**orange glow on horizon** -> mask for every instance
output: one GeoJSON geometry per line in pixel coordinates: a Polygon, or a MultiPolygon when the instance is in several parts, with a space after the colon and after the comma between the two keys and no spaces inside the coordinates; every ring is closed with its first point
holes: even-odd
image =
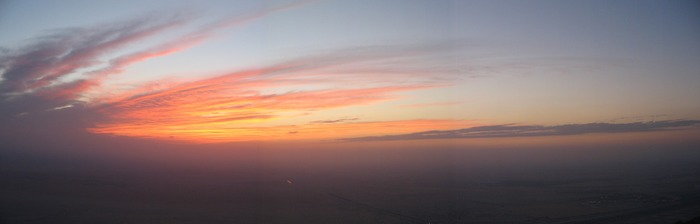
{"type": "Polygon", "coordinates": [[[287,69],[283,66],[265,69],[244,71],[197,81],[172,85],[162,90],[148,92],[152,87],[101,99],[102,104],[92,105],[100,112],[110,118],[89,130],[95,133],[101,133],[137,137],[180,140],[194,142],[218,142],[291,139],[299,140],[310,139],[331,139],[380,134],[384,135],[464,127],[464,122],[452,120],[415,120],[339,123],[329,124],[307,123],[280,126],[266,123],[270,121],[287,119],[300,116],[291,114],[310,114],[315,111],[344,107],[364,105],[395,99],[394,93],[436,87],[436,85],[420,84],[410,84],[343,89],[332,88],[299,90],[280,93],[270,92],[282,87],[277,78],[285,74],[274,74],[287,69]]]}
{"type": "Polygon", "coordinates": [[[452,120],[403,120],[401,121],[359,122],[332,124],[313,124],[278,126],[265,127],[261,126],[237,127],[224,128],[216,126],[208,128],[200,125],[182,126],[140,125],[136,126],[120,125],[90,129],[96,133],[106,133],[126,136],[191,142],[198,143],[210,143],[252,141],[273,140],[334,140],[342,138],[357,137],[372,135],[379,135],[402,134],[433,130],[443,130],[460,128],[470,125],[468,121],[452,120]]]}

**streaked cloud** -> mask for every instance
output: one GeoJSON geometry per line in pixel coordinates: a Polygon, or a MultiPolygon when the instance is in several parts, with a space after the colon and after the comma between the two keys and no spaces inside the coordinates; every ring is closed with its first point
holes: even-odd
{"type": "MultiPolygon", "coordinates": [[[[345,88],[298,90],[279,93],[268,92],[274,87],[281,87],[276,81],[277,77],[294,74],[290,73],[278,74],[283,70],[288,72],[292,71],[285,67],[273,67],[272,68],[239,72],[182,84],[160,91],[141,94],[100,105],[94,108],[100,113],[109,117],[108,121],[98,124],[96,128],[92,128],[92,132],[144,137],[173,136],[182,138],[204,137],[196,141],[206,141],[210,139],[218,139],[225,135],[231,141],[250,140],[248,134],[257,132],[248,130],[240,133],[235,131],[247,126],[275,119],[283,119],[286,112],[307,112],[334,108],[369,104],[396,98],[395,93],[405,91],[437,87],[433,85],[412,84],[361,88],[345,88]],[[272,73],[279,73],[274,76],[268,76],[272,73]]],[[[265,128],[258,127],[254,129],[267,130],[265,128]]],[[[268,135],[273,136],[268,130],[268,135]]]]}
{"type": "MultiPolygon", "coordinates": [[[[200,142],[212,142],[278,139],[343,139],[352,141],[451,138],[504,137],[566,135],[606,132],[661,130],[663,122],[618,124],[606,123],[547,126],[502,125],[465,128],[474,124],[449,118],[429,120],[414,117],[378,120],[352,114],[340,114],[318,118],[313,116],[320,111],[376,104],[405,97],[409,91],[448,87],[465,79],[507,71],[540,71],[543,63],[477,52],[472,54],[465,51],[475,43],[463,41],[437,41],[420,43],[356,46],[298,55],[257,67],[232,71],[206,78],[191,76],[187,81],[173,80],[158,80],[115,93],[102,85],[106,78],[126,71],[134,64],[184,51],[207,41],[225,30],[266,17],[271,14],[303,6],[311,1],[302,1],[222,19],[199,26],[193,25],[196,18],[190,14],[176,14],[143,17],[126,21],[82,28],[60,29],[34,39],[26,47],[0,51],[0,100],[3,119],[16,119],[16,124],[21,125],[36,116],[51,117],[53,113],[78,114],[75,119],[91,118],[90,122],[74,122],[94,133],[200,142]],[[155,44],[143,41],[184,26],[191,28],[155,44]]],[[[461,102],[441,100],[434,101],[405,101],[404,105],[393,106],[407,110],[419,108],[452,106],[461,102]]],[[[572,66],[567,63],[555,62],[562,67],[572,66]]],[[[591,67],[586,63],[581,63],[580,68],[591,67]]]]}
{"type": "Polygon", "coordinates": [[[272,13],[286,10],[301,6],[311,1],[302,1],[278,7],[237,16],[221,20],[202,26],[195,30],[177,38],[146,49],[119,56],[110,60],[107,66],[103,68],[84,73],[89,78],[72,82],[56,87],[51,96],[74,96],[102,83],[103,79],[111,75],[122,73],[128,66],[140,62],[153,58],[166,56],[172,54],[188,49],[197,45],[216,35],[218,31],[231,28],[248,23],[261,18],[272,13]]]}
{"type": "MultiPolygon", "coordinates": [[[[326,136],[320,128],[333,128],[335,133],[349,133],[354,136],[351,130],[339,131],[346,127],[372,127],[383,122],[352,122],[358,119],[321,120],[307,124],[292,126],[277,126],[266,123],[270,121],[293,118],[297,114],[309,115],[316,111],[345,107],[367,105],[398,98],[400,92],[448,86],[446,80],[436,68],[446,66],[427,59],[447,52],[454,44],[448,43],[356,47],[301,57],[259,68],[232,72],[214,77],[185,82],[155,82],[116,94],[104,93],[85,98],[83,94],[102,83],[106,77],[120,73],[135,63],[172,54],[192,47],[208,39],[218,31],[260,18],[270,13],[293,8],[307,3],[301,2],[216,22],[166,42],[112,58],[102,67],[93,69],[104,56],[133,43],[189,22],[184,16],[172,18],[159,23],[146,19],[133,21],[129,24],[109,26],[103,32],[113,36],[114,40],[93,33],[83,34],[89,37],[64,46],[62,43],[75,37],[76,33],[65,32],[55,41],[47,45],[36,44],[18,54],[7,54],[2,59],[3,73],[2,92],[7,98],[3,104],[13,109],[2,113],[27,115],[38,114],[49,117],[51,113],[61,111],[65,113],[78,111],[81,116],[92,118],[88,130],[95,133],[104,133],[136,137],[172,139],[200,142],[240,141],[285,138],[292,132],[295,137],[316,138],[323,136],[333,139],[339,135],[326,136]],[[77,79],[62,79],[72,74],[81,74],[77,79]],[[74,58],[70,55],[77,51],[86,52],[74,58]],[[32,57],[35,53],[45,57],[32,57]],[[47,64],[40,64],[46,60],[52,60],[47,64]]],[[[404,130],[396,132],[371,132],[377,134],[404,133],[448,127],[447,123],[451,124],[460,122],[446,121],[391,121],[386,124],[402,123],[401,128],[383,127],[374,130],[404,130]]]]}
{"type": "Polygon", "coordinates": [[[218,124],[205,124],[199,125],[195,123],[190,125],[184,124],[173,126],[161,125],[157,123],[145,123],[132,126],[128,123],[111,126],[98,127],[90,131],[98,133],[165,140],[201,143],[237,142],[252,141],[274,141],[278,140],[293,141],[297,140],[306,141],[329,141],[342,137],[364,136],[368,134],[381,135],[399,133],[410,133],[423,130],[438,129],[451,129],[470,125],[470,121],[441,119],[427,119],[384,121],[333,123],[315,123],[296,125],[263,126],[262,122],[255,122],[253,117],[243,117],[237,122],[236,118],[231,117],[229,121],[218,124]]]}
{"type": "Polygon", "coordinates": [[[314,123],[302,125],[288,126],[276,126],[272,129],[286,130],[296,133],[293,135],[284,136],[280,135],[280,139],[301,140],[305,140],[309,139],[316,140],[331,140],[336,139],[340,136],[352,137],[357,136],[357,137],[369,135],[380,135],[396,133],[411,133],[422,130],[445,129],[450,129],[473,126],[475,124],[471,121],[465,120],[439,119],[414,119],[412,120],[369,121],[363,122],[318,123],[314,123]]]}
{"type": "Polygon", "coordinates": [[[46,35],[35,38],[26,47],[0,52],[0,70],[2,77],[0,84],[0,96],[13,97],[23,94],[31,94],[55,101],[65,101],[76,100],[89,89],[101,84],[106,77],[121,73],[133,64],[157,57],[166,56],[192,47],[212,37],[219,31],[254,21],[272,13],[291,9],[308,3],[310,1],[302,1],[269,9],[234,16],[203,25],[190,32],[175,38],[147,48],[111,58],[107,63],[102,62],[106,56],[169,30],[186,25],[196,18],[189,13],[177,13],[169,15],[146,16],[126,21],[81,28],[67,28],[55,30],[46,35]],[[74,77],[66,80],[69,75],[74,77]]]}
{"type": "Polygon", "coordinates": [[[449,106],[458,104],[461,102],[452,101],[448,101],[450,102],[442,102],[428,103],[410,104],[405,105],[401,105],[401,107],[410,108],[417,108],[428,107],[445,106],[449,106]]]}
{"type": "Polygon", "coordinates": [[[328,120],[320,120],[312,121],[309,123],[316,124],[323,124],[340,123],[354,121],[358,120],[358,118],[340,118],[342,119],[328,120]]]}
{"type": "Polygon", "coordinates": [[[533,125],[500,125],[480,126],[462,129],[450,130],[438,130],[396,135],[371,136],[352,138],[346,138],[341,140],[354,141],[380,141],[403,140],[432,139],[474,138],[496,138],[519,137],[550,136],[572,135],[602,133],[648,132],[649,131],[661,131],[694,127],[700,124],[700,120],[665,120],[663,121],[642,122],[630,123],[601,123],[573,124],[549,126],[533,125]]]}
{"type": "Polygon", "coordinates": [[[46,35],[36,38],[33,43],[18,50],[11,51],[0,58],[0,68],[3,72],[2,74],[3,80],[0,84],[0,91],[4,94],[31,91],[54,84],[57,80],[81,69],[88,68],[97,64],[102,56],[124,47],[127,45],[161,33],[187,22],[187,17],[182,15],[175,15],[162,18],[145,17],[127,21],[85,28],[71,28],[56,30],[46,35]]]}
{"type": "MultiPolygon", "coordinates": [[[[345,107],[367,105],[399,98],[401,92],[449,86],[444,80],[433,79],[436,75],[416,69],[411,72],[400,73],[387,68],[402,66],[404,60],[416,60],[432,56],[447,46],[394,45],[374,48],[358,48],[336,51],[303,57],[259,68],[234,72],[196,81],[177,83],[155,90],[148,86],[127,94],[101,97],[92,102],[91,107],[107,118],[89,130],[93,132],[130,136],[174,139],[199,142],[239,141],[286,138],[291,133],[298,137],[315,138],[319,136],[305,135],[304,127],[286,128],[270,126],[269,122],[294,118],[298,114],[312,114],[316,111],[345,107]],[[356,73],[358,68],[362,68],[366,72],[356,73]],[[403,81],[397,83],[396,78],[403,81]]],[[[301,125],[310,127],[315,125],[348,122],[353,120],[337,120],[301,125]]],[[[442,126],[421,127],[425,129],[411,129],[416,131],[434,129],[442,126]]],[[[339,126],[327,126],[335,131],[339,126]]]]}

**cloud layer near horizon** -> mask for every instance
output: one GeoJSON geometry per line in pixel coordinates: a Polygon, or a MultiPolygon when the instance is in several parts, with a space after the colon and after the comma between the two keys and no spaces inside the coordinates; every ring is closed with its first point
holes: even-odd
{"type": "Polygon", "coordinates": [[[626,123],[603,123],[571,124],[550,126],[534,125],[498,125],[478,126],[464,129],[446,130],[438,130],[396,135],[370,136],[340,139],[348,141],[384,141],[407,140],[432,139],[482,138],[532,137],[539,136],[552,136],[573,135],[603,133],[616,133],[639,132],[660,131],[673,130],[679,128],[685,128],[694,127],[700,124],[700,120],[665,120],[661,121],[626,123]]]}

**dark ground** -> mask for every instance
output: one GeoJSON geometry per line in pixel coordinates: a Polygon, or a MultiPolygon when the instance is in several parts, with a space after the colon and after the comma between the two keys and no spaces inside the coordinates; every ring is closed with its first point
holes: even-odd
{"type": "Polygon", "coordinates": [[[578,149],[468,149],[455,147],[450,149],[329,150],[324,151],[296,149],[249,149],[218,155],[213,159],[205,156],[194,158],[129,159],[74,155],[60,158],[38,154],[4,153],[0,171],[1,223],[309,223],[628,223],[674,223],[700,216],[700,163],[698,149],[693,145],[678,146],[674,149],[660,149],[658,145],[651,145],[630,155],[626,150],[578,149]]]}

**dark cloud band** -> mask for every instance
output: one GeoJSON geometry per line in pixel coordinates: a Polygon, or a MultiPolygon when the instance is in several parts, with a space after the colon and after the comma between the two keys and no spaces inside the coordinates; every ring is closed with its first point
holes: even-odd
{"type": "Polygon", "coordinates": [[[666,120],[664,121],[641,122],[631,123],[599,123],[577,124],[571,124],[551,126],[531,125],[514,125],[510,124],[502,125],[481,126],[469,128],[453,130],[439,130],[397,135],[372,136],[353,138],[340,139],[348,141],[380,141],[403,140],[432,139],[471,138],[494,138],[517,137],[551,136],[572,135],[598,133],[613,133],[636,132],[659,131],[690,127],[700,124],[700,120],[666,120]]]}

